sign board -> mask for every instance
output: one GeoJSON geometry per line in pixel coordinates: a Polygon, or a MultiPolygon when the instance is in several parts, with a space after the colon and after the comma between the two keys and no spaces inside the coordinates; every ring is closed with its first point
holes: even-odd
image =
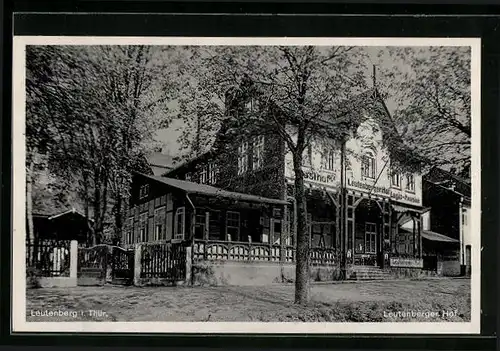
{"type": "Polygon", "coordinates": [[[389,197],[394,200],[400,202],[407,203],[415,205],[421,205],[421,198],[415,194],[410,194],[401,190],[383,186],[374,186],[368,183],[350,178],[347,178],[347,187],[354,190],[360,190],[358,191],[368,192],[373,195],[377,195],[385,197],[389,197]]]}
{"type": "Polygon", "coordinates": [[[394,257],[390,258],[390,267],[409,268],[423,268],[423,259],[413,258],[399,258],[394,257]]]}

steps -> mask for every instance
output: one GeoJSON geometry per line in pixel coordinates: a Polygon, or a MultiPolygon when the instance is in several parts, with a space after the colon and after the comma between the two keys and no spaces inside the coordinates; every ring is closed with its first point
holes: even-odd
{"type": "Polygon", "coordinates": [[[372,266],[365,266],[357,265],[352,267],[351,273],[348,280],[383,280],[394,279],[394,277],[388,272],[378,267],[372,266]]]}

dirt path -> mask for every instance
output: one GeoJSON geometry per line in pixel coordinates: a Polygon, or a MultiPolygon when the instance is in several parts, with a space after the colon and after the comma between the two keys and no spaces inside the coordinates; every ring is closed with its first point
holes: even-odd
{"type": "MultiPolygon", "coordinates": [[[[275,285],[260,287],[134,287],[109,286],[99,287],[82,287],[59,289],[32,289],[27,291],[27,321],[65,321],[84,320],[107,321],[392,321],[397,319],[384,317],[384,311],[412,310],[427,311],[458,310],[458,315],[454,318],[448,318],[449,321],[459,321],[470,320],[470,281],[466,279],[435,279],[415,281],[381,281],[314,285],[311,289],[311,304],[307,308],[293,305],[294,289],[293,285],[275,285]],[[68,316],[36,316],[44,311],[67,311],[68,316]]],[[[429,321],[429,319],[416,319],[411,319],[429,321]]]]}

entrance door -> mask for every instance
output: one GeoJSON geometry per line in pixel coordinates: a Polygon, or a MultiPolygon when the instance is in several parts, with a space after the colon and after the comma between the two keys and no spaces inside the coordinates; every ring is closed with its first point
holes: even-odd
{"type": "Polygon", "coordinates": [[[376,224],[374,223],[366,222],[365,227],[365,252],[368,254],[377,254],[377,235],[376,224]]]}

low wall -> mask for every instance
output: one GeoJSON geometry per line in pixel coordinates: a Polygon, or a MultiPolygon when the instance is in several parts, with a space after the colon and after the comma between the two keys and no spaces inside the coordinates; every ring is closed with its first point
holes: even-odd
{"type": "Polygon", "coordinates": [[[417,278],[434,277],[439,275],[436,271],[426,270],[419,268],[397,267],[391,267],[384,269],[387,271],[396,279],[411,278],[417,278]]]}
{"type": "Polygon", "coordinates": [[[38,281],[39,287],[43,288],[64,287],[62,288],[69,287],[76,287],[77,285],[77,278],[75,277],[41,277],[38,281]]]}
{"type": "MultiPolygon", "coordinates": [[[[241,286],[252,285],[266,285],[278,283],[290,283],[295,281],[295,263],[264,262],[252,261],[248,262],[240,261],[210,261],[198,261],[193,264],[193,285],[210,285],[214,286],[221,285],[237,285],[241,286]]],[[[310,276],[312,281],[331,281],[340,279],[340,269],[335,266],[317,266],[310,268],[310,276]]]]}
{"type": "Polygon", "coordinates": [[[438,271],[440,275],[452,277],[461,275],[461,268],[460,263],[457,259],[456,261],[438,261],[438,271]]]}

